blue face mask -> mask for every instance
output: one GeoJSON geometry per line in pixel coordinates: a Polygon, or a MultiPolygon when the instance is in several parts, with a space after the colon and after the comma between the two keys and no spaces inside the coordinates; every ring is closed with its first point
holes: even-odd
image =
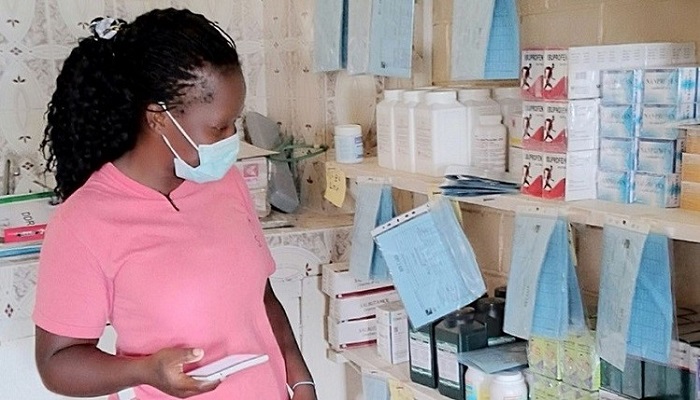
{"type": "Polygon", "coordinates": [[[220,180],[231,168],[237,160],[240,144],[240,135],[236,134],[212,144],[196,144],[172,115],[164,104],[160,104],[163,109],[179,131],[198,152],[199,161],[199,165],[194,167],[186,163],[178,154],[165,136],[161,135],[167,145],[175,156],[174,161],[175,175],[183,179],[193,181],[198,183],[202,183],[220,180]]]}

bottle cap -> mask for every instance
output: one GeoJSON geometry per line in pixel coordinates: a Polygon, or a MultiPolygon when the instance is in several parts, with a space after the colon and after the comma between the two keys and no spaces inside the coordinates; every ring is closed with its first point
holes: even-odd
{"type": "Polygon", "coordinates": [[[476,100],[485,100],[489,99],[490,95],[490,89],[461,89],[458,93],[458,97],[459,101],[476,100]]]}

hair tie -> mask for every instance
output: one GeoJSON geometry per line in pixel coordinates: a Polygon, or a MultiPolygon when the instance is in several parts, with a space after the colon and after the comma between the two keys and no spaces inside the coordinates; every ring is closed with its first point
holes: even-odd
{"type": "Polygon", "coordinates": [[[112,39],[117,33],[126,23],[126,21],[109,17],[97,17],[91,21],[89,25],[89,29],[95,39],[99,39],[108,40],[112,39]]]}

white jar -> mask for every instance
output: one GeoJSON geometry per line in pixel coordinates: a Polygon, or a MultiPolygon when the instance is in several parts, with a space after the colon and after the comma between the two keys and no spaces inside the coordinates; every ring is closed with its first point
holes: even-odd
{"type": "Polygon", "coordinates": [[[415,140],[416,136],[415,121],[415,110],[424,98],[426,91],[420,90],[410,90],[404,92],[402,96],[402,102],[397,104],[394,108],[396,140],[396,152],[395,165],[397,170],[409,172],[415,172],[415,140]]]}
{"type": "Polygon", "coordinates": [[[527,386],[521,372],[517,371],[515,372],[505,372],[497,374],[491,382],[490,387],[490,400],[527,400],[528,396],[527,386]]]}
{"type": "Polygon", "coordinates": [[[433,176],[442,176],[447,166],[452,165],[469,165],[469,144],[467,138],[465,122],[466,118],[466,108],[456,100],[456,92],[448,90],[427,92],[425,96],[425,102],[418,105],[415,110],[416,132],[415,152],[416,172],[433,176]]]}
{"type": "Polygon", "coordinates": [[[385,168],[396,169],[396,143],[395,120],[395,106],[400,103],[403,90],[384,90],[384,98],[376,107],[377,141],[377,150],[378,164],[385,168]]]}
{"type": "Polygon", "coordinates": [[[490,400],[489,388],[491,377],[491,375],[487,374],[479,369],[474,367],[469,367],[465,373],[464,379],[465,387],[465,400],[490,400]]]}
{"type": "Polygon", "coordinates": [[[479,169],[497,172],[505,172],[507,161],[507,140],[506,127],[500,123],[501,119],[500,115],[482,115],[479,119],[479,124],[475,129],[473,142],[473,155],[472,162],[473,166],[479,169]]]}
{"type": "Polygon", "coordinates": [[[499,104],[494,100],[490,98],[490,89],[461,89],[458,93],[459,101],[467,108],[466,122],[467,134],[470,141],[470,149],[471,153],[469,155],[472,165],[477,156],[477,147],[474,142],[477,127],[480,123],[480,117],[484,115],[496,115],[501,117],[501,109],[499,104]]]}
{"type": "Polygon", "coordinates": [[[334,131],[334,139],[336,158],[336,162],[350,164],[355,163],[359,163],[363,161],[363,153],[362,130],[360,125],[354,124],[348,124],[344,125],[336,125],[334,131]]]}

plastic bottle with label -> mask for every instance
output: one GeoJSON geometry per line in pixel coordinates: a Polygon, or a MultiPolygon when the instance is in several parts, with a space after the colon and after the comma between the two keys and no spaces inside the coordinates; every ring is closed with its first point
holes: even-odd
{"type": "Polygon", "coordinates": [[[426,92],[425,90],[410,90],[404,92],[402,96],[402,102],[396,104],[394,108],[394,113],[396,129],[396,150],[395,165],[397,170],[409,172],[416,172],[415,159],[415,143],[416,139],[415,114],[415,110],[424,99],[426,92]]]}
{"type": "Polygon", "coordinates": [[[501,119],[500,115],[481,115],[479,118],[479,125],[475,127],[472,143],[473,154],[472,165],[477,168],[483,170],[497,172],[505,172],[507,160],[507,138],[506,127],[500,123],[501,119]]]}
{"type": "Polygon", "coordinates": [[[396,143],[395,120],[395,107],[401,100],[401,96],[404,90],[384,90],[384,98],[376,107],[377,143],[377,156],[379,165],[385,168],[396,169],[396,143]]]}
{"type": "Polygon", "coordinates": [[[518,114],[522,112],[522,101],[519,87],[506,87],[504,88],[495,88],[492,90],[493,94],[493,99],[499,104],[504,121],[507,121],[507,117],[515,113],[518,114]]]}
{"type": "Polygon", "coordinates": [[[492,376],[475,367],[469,367],[464,375],[465,393],[465,400],[490,400],[489,388],[491,377],[492,376]]]}
{"type": "Polygon", "coordinates": [[[469,143],[469,152],[470,165],[481,168],[480,161],[478,164],[476,159],[481,160],[481,150],[479,144],[475,143],[477,136],[477,130],[481,123],[480,117],[485,116],[498,116],[500,125],[502,118],[500,105],[494,100],[490,98],[490,89],[461,89],[458,93],[459,102],[463,104],[467,109],[466,118],[466,126],[469,143]]]}
{"type": "Polygon", "coordinates": [[[491,400],[528,400],[528,391],[523,374],[519,371],[515,371],[513,372],[505,372],[497,374],[491,381],[489,389],[491,400]]]}
{"type": "Polygon", "coordinates": [[[465,393],[464,376],[467,368],[458,362],[459,353],[487,347],[488,340],[485,326],[475,320],[474,308],[466,307],[447,316],[441,323],[436,326],[435,333],[438,369],[438,391],[445,396],[457,400],[464,400],[465,393]]]}
{"type": "Polygon", "coordinates": [[[437,367],[435,335],[435,327],[437,323],[428,324],[419,328],[414,328],[409,322],[409,369],[411,381],[432,388],[437,388],[437,367]]]}
{"type": "Polygon", "coordinates": [[[451,90],[429,91],[425,96],[425,102],[418,105],[415,110],[416,141],[415,146],[416,173],[434,176],[442,176],[447,166],[452,165],[470,165],[470,153],[468,137],[464,122],[466,118],[466,108],[458,102],[455,91],[451,90]]]}

